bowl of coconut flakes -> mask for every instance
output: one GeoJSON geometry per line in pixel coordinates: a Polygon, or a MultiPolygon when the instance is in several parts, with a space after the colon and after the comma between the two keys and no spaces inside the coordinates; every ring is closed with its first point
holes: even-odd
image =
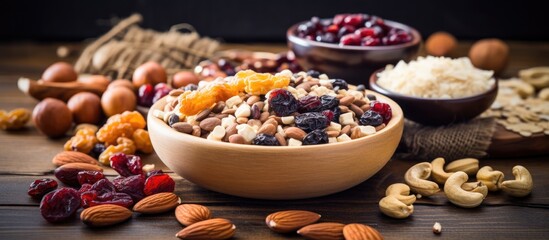
{"type": "Polygon", "coordinates": [[[397,102],[403,110],[405,118],[426,125],[445,125],[467,121],[476,117],[489,108],[496,98],[498,89],[497,79],[493,76],[494,72],[475,68],[467,57],[452,59],[453,58],[427,56],[418,58],[407,63],[402,61],[394,65],[389,65],[373,73],[370,78],[370,89],[385,95],[397,102]]]}

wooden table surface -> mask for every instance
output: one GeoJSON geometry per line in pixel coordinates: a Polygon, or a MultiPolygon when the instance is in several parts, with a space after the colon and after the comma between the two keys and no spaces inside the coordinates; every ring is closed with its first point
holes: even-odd
{"type": "MultiPolygon", "coordinates": [[[[374,177],[347,191],[319,198],[288,201],[269,201],[240,198],[205,190],[171,173],[176,182],[176,194],[180,196],[183,202],[202,204],[211,208],[214,216],[232,220],[237,227],[236,239],[302,239],[296,234],[285,235],[272,232],[264,225],[264,219],[269,213],[281,210],[298,209],[315,211],[322,215],[321,221],[349,223],[357,222],[371,225],[380,231],[386,239],[549,239],[549,156],[533,157],[517,157],[509,159],[481,159],[481,166],[488,165],[503,171],[508,179],[512,178],[511,171],[512,167],[519,164],[525,166],[533,174],[534,186],[532,194],[524,198],[513,198],[501,193],[490,193],[481,206],[473,209],[465,209],[451,205],[441,192],[430,198],[421,198],[415,204],[415,213],[407,219],[397,220],[382,215],[378,209],[378,201],[383,197],[386,187],[393,183],[402,182],[405,170],[422,159],[415,161],[393,159],[374,177]],[[434,235],[431,230],[434,222],[441,222],[443,229],[442,235],[434,235]]],[[[76,218],[68,223],[53,225],[42,219],[39,210],[39,201],[32,200],[26,193],[29,184],[36,179],[46,177],[53,178],[52,171],[54,167],[51,162],[52,157],[61,150],[66,138],[52,140],[40,135],[30,122],[24,130],[12,132],[0,131],[0,239],[42,238],[47,239],[69,238],[73,239],[90,238],[129,239],[171,239],[182,227],[175,219],[173,212],[151,216],[134,215],[130,221],[109,228],[93,229],[86,226],[76,218]]],[[[58,44],[18,43],[2,43],[0,47],[0,109],[12,109],[18,107],[32,109],[37,101],[17,91],[16,80],[22,76],[37,78],[48,65],[59,60],[74,62],[78,53],[73,54],[69,58],[61,59],[54,54],[58,44]]],[[[549,67],[549,43],[510,42],[511,56],[508,67],[503,76],[514,76],[519,69],[543,65],[549,67]]],[[[240,47],[249,49],[278,52],[285,49],[285,45],[225,45],[225,49],[240,47]]],[[[159,168],[169,171],[155,154],[144,157],[146,163],[154,163],[159,168]]],[[[459,47],[461,53],[466,53],[470,43],[461,43],[459,47]]],[[[81,49],[81,44],[64,44],[72,49],[81,49]]],[[[115,171],[107,168],[108,177],[115,177],[115,171]]]]}

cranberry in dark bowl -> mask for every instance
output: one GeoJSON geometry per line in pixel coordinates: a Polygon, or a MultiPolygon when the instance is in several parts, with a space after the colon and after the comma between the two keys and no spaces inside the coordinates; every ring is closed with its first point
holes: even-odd
{"type": "Polygon", "coordinates": [[[395,64],[400,60],[408,61],[416,57],[422,40],[418,31],[411,27],[400,23],[365,14],[338,14],[332,19],[320,19],[314,16],[311,20],[298,23],[290,27],[287,32],[288,46],[294,53],[299,64],[306,69],[314,69],[327,74],[331,78],[341,78],[352,84],[363,84],[368,85],[368,79],[372,72],[388,64],[395,64]]]}

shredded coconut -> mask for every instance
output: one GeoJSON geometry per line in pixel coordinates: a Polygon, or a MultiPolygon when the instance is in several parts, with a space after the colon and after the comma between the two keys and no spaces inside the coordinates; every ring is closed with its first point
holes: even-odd
{"type": "Polygon", "coordinates": [[[454,59],[441,57],[426,56],[428,57],[418,57],[417,61],[412,61],[408,64],[403,61],[398,62],[396,66],[390,65],[386,66],[385,70],[378,73],[378,85],[386,89],[400,94],[424,98],[461,98],[476,95],[488,91],[495,83],[493,76],[493,71],[488,71],[475,68],[467,57],[454,59]]]}

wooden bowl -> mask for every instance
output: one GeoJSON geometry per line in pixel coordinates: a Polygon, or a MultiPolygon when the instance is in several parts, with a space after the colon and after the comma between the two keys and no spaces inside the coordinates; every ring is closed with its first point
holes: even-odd
{"type": "Polygon", "coordinates": [[[300,199],[326,195],[338,192],[352,187],[366,180],[380,170],[392,156],[401,138],[403,127],[403,114],[401,109],[395,102],[384,96],[371,92],[377,95],[378,99],[389,104],[392,109],[393,117],[385,128],[375,134],[347,142],[319,145],[292,147],[276,147],[234,144],[209,140],[178,132],[171,128],[166,123],[152,115],[155,109],[161,110],[165,104],[165,99],[160,100],[152,106],[147,118],[150,137],[154,148],[159,157],[169,168],[182,177],[198,185],[211,190],[237,196],[262,199],[300,199]]]}
{"type": "Polygon", "coordinates": [[[370,88],[375,91],[389,97],[398,103],[402,108],[406,118],[425,125],[429,125],[438,126],[467,121],[478,116],[492,105],[497,95],[498,87],[498,81],[496,80],[492,88],[487,91],[480,94],[462,98],[447,99],[427,98],[422,98],[405,95],[400,94],[386,89],[377,84],[378,77],[377,74],[385,69],[379,69],[372,74],[370,78],[370,88]]]}
{"type": "Polygon", "coordinates": [[[384,20],[387,25],[400,28],[410,32],[413,38],[411,42],[396,45],[384,46],[342,46],[338,44],[319,42],[299,37],[296,34],[296,30],[302,22],[296,24],[290,27],[287,31],[287,43],[289,47],[294,53],[299,64],[306,69],[314,69],[320,72],[325,73],[331,78],[340,78],[345,80],[349,83],[356,85],[361,84],[368,85],[368,77],[376,70],[389,64],[396,64],[399,60],[403,60],[407,62],[415,58],[420,47],[422,39],[418,31],[411,27],[394,21],[384,20]]]}

